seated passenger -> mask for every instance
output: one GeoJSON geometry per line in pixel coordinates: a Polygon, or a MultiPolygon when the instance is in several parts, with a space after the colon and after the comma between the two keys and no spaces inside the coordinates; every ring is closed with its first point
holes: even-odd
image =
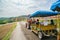
{"type": "Polygon", "coordinates": [[[43,23],[44,26],[47,26],[49,23],[46,19],[43,23]]]}
{"type": "Polygon", "coordinates": [[[54,25],[54,21],[52,19],[51,21],[51,25],[54,25]]]}
{"type": "Polygon", "coordinates": [[[39,22],[39,19],[37,19],[36,23],[38,26],[39,22]]]}

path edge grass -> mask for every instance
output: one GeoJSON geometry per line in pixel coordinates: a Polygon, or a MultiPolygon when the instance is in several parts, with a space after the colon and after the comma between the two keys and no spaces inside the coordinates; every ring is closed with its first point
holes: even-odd
{"type": "Polygon", "coordinates": [[[6,35],[2,40],[9,40],[10,36],[12,32],[16,27],[16,23],[15,23],[8,33],[6,35]]]}

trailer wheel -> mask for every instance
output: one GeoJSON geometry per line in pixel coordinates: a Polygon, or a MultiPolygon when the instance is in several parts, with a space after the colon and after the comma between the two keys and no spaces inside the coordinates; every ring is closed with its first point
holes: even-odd
{"type": "Polygon", "coordinates": [[[54,32],[57,37],[57,32],[58,34],[57,30],[53,30],[53,34],[54,32]]]}
{"type": "Polygon", "coordinates": [[[40,32],[38,32],[38,35],[39,39],[42,39],[42,33],[40,32]]]}

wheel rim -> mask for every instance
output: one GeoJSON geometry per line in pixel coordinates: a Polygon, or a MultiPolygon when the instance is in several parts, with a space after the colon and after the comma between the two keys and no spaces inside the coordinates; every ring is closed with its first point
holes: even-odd
{"type": "Polygon", "coordinates": [[[41,40],[42,36],[42,33],[40,32],[39,31],[38,36],[41,40]]]}

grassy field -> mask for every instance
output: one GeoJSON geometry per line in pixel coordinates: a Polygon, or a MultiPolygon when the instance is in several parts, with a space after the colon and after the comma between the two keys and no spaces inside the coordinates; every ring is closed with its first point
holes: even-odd
{"type": "Polygon", "coordinates": [[[9,24],[1,25],[0,28],[0,40],[8,40],[10,35],[15,27],[16,27],[16,23],[7,23],[9,24]]]}

